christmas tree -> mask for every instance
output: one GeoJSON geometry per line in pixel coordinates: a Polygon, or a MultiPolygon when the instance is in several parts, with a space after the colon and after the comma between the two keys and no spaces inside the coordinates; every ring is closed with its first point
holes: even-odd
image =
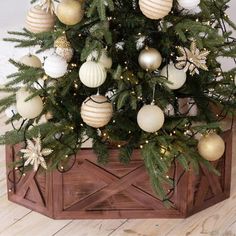
{"type": "Polygon", "coordinates": [[[68,170],[74,157],[88,139],[92,139],[92,147],[102,165],[109,162],[109,148],[119,148],[120,161],[127,165],[132,157],[133,150],[140,149],[155,192],[164,201],[168,201],[170,193],[166,192],[163,186],[167,183],[172,190],[179,181],[168,174],[170,169],[177,161],[182,165],[184,172],[193,169],[197,172],[200,164],[212,170],[212,174],[218,174],[210,162],[220,158],[225,150],[225,145],[220,135],[221,131],[220,122],[226,117],[234,117],[236,105],[235,69],[224,71],[218,59],[223,56],[235,60],[236,52],[236,42],[229,29],[236,29],[225,12],[228,8],[229,0],[108,0],[63,0],[59,2],[52,0],[32,1],[32,7],[27,14],[25,28],[19,32],[8,32],[11,36],[4,40],[15,42],[17,47],[27,47],[38,46],[38,53],[42,54],[53,48],[53,52],[41,62],[37,55],[26,55],[19,61],[10,58],[11,63],[18,68],[18,72],[8,76],[8,81],[2,91],[10,95],[0,100],[1,112],[6,111],[9,117],[8,123],[12,124],[13,130],[1,137],[1,144],[15,144],[23,142],[25,147],[20,152],[21,160],[14,164],[22,174],[32,165],[35,172],[40,166],[49,171],[56,168],[61,171],[68,170]],[[18,120],[21,124],[18,128],[14,125],[18,120]],[[41,119],[46,116],[46,121],[41,119]]]}

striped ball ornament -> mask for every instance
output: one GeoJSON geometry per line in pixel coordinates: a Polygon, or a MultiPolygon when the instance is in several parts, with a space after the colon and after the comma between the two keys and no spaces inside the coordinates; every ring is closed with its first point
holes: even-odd
{"type": "Polygon", "coordinates": [[[55,22],[55,16],[45,10],[44,10],[39,6],[33,6],[28,12],[26,19],[26,29],[33,33],[37,33],[48,32],[52,30],[53,30],[55,22]]]}
{"type": "Polygon", "coordinates": [[[170,10],[171,11],[173,4],[173,0],[139,0],[139,5],[140,9],[144,15],[148,18],[155,20],[161,19],[162,18],[169,14],[170,10]]]}
{"type": "Polygon", "coordinates": [[[108,124],[112,117],[113,112],[113,108],[112,105],[105,96],[97,95],[91,95],[93,96],[87,98],[83,103],[81,107],[81,116],[83,121],[88,125],[94,128],[100,128],[108,124]]]}
{"type": "Polygon", "coordinates": [[[106,79],[107,73],[105,68],[101,63],[92,61],[86,61],[81,67],[79,71],[79,77],[82,83],[86,86],[90,88],[96,88],[100,86],[104,83],[106,79]]]}

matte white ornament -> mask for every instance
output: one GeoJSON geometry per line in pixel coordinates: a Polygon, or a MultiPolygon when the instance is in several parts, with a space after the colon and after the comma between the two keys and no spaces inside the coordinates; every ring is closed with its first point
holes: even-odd
{"type": "Polygon", "coordinates": [[[169,65],[164,67],[161,71],[161,76],[166,77],[170,83],[166,83],[166,87],[167,85],[170,89],[175,90],[180,88],[185,84],[187,76],[185,71],[184,70],[180,70],[176,68],[175,68],[174,64],[169,64],[169,65]]]}
{"type": "Polygon", "coordinates": [[[39,5],[32,7],[28,12],[26,20],[26,29],[30,31],[30,32],[37,33],[48,32],[52,30],[53,30],[55,22],[55,16],[49,12],[46,12],[48,11],[42,9],[39,5]]]}
{"type": "Polygon", "coordinates": [[[53,54],[46,59],[44,63],[44,69],[46,74],[52,78],[59,78],[65,75],[66,74],[68,65],[65,59],[58,55],[53,54]]]}
{"type": "Polygon", "coordinates": [[[198,6],[200,2],[200,0],[178,0],[179,5],[183,8],[189,10],[196,8],[198,6]]]}
{"type": "Polygon", "coordinates": [[[17,112],[16,107],[17,106],[13,105],[11,106],[5,110],[5,114],[8,118],[12,118],[17,112]]]}
{"type": "Polygon", "coordinates": [[[173,4],[173,0],[139,0],[139,3],[140,9],[144,15],[148,18],[155,20],[161,19],[162,18],[168,15],[172,8],[173,4]]]}
{"type": "Polygon", "coordinates": [[[21,63],[30,67],[39,68],[43,67],[42,66],[41,60],[36,56],[34,55],[28,54],[30,55],[26,55],[24,56],[20,59],[20,63],[21,63]]]}
{"type": "Polygon", "coordinates": [[[112,66],[112,58],[108,57],[107,52],[105,49],[103,49],[100,54],[100,57],[98,51],[95,50],[91,53],[90,54],[87,58],[87,61],[93,61],[93,60],[97,61],[103,65],[106,69],[110,69],[112,66]]]}
{"type": "Polygon", "coordinates": [[[87,98],[83,103],[81,107],[81,116],[84,122],[88,125],[95,128],[99,128],[104,126],[108,124],[112,117],[113,112],[113,108],[111,103],[110,103],[106,97],[99,95],[94,95],[92,96],[87,98]]]}
{"type": "Polygon", "coordinates": [[[95,88],[100,86],[104,83],[106,79],[107,73],[104,66],[101,63],[92,61],[88,61],[84,63],[83,63],[79,71],[79,77],[82,83],[86,86],[90,88],[95,88]]]}
{"type": "Polygon", "coordinates": [[[36,96],[29,100],[27,100],[32,94],[24,88],[21,88],[16,94],[16,107],[19,114],[25,119],[33,119],[40,115],[43,109],[43,103],[41,98],[39,97],[41,96],[36,96]]]}
{"type": "Polygon", "coordinates": [[[153,133],[161,129],[164,123],[165,119],[163,111],[157,106],[153,104],[149,105],[144,105],[140,110],[138,113],[137,117],[137,121],[140,128],[146,132],[153,133]]]}

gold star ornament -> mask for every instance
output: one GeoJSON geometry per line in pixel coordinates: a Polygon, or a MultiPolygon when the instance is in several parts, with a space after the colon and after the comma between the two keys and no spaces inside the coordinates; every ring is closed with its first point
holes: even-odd
{"type": "Polygon", "coordinates": [[[44,157],[49,155],[54,151],[51,149],[46,148],[42,149],[41,139],[40,134],[37,138],[33,138],[33,141],[29,140],[27,140],[27,145],[26,149],[21,149],[20,152],[23,153],[23,157],[26,161],[25,160],[24,166],[32,165],[35,172],[36,171],[37,171],[39,167],[40,166],[41,166],[45,169],[47,169],[47,165],[45,161],[44,157]]]}
{"type": "Polygon", "coordinates": [[[208,68],[206,64],[207,56],[209,55],[210,51],[206,50],[201,51],[197,48],[196,41],[197,40],[193,40],[191,44],[190,49],[183,47],[178,46],[177,48],[181,56],[179,57],[177,57],[177,62],[175,66],[179,69],[183,69],[186,73],[189,69],[191,75],[198,74],[199,74],[199,69],[201,69],[207,71],[208,71],[208,68]]]}

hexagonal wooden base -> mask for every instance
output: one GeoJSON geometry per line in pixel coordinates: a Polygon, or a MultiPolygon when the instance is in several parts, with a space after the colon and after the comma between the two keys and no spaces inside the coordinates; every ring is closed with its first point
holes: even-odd
{"type": "MultiPolygon", "coordinates": [[[[80,151],[76,158],[76,163],[70,171],[65,173],[61,173],[56,170],[52,172],[45,172],[41,170],[37,172],[29,172],[22,178],[18,182],[17,170],[8,167],[8,194],[9,200],[41,213],[55,219],[96,219],[129,218],[183,218],[193,214],[219,202],[229,197],[230,191],[232,150],[232,132],[228,131],[223,134],[226,145],[226,151],[224,157],[214,164],[221,173],[221,177],[218,177],[208,171],[205,167],[201,167],[200,171],[200,175],[196,176],[192,171],[184,174],[175,190],[171,200],[174,204],[173,208],[167,209],[155,195],[152,190],[144,164],[138,150],[134,152],[131,163],[127,166],[120,163],[118,159],[117,150],[113,149],[111,151],[110,163],[106,166],[101,166],[96,163],[96,157],[92,150],[87,149],[80,151]]],[[[20,144],[16,146],[7,146],[7,165],[17,158],[16,154],[20,148],[20,144]]],[[[176,162],[177,166],[175,175],[178,178],[183,171],[180,165],[176,162]]]]}

